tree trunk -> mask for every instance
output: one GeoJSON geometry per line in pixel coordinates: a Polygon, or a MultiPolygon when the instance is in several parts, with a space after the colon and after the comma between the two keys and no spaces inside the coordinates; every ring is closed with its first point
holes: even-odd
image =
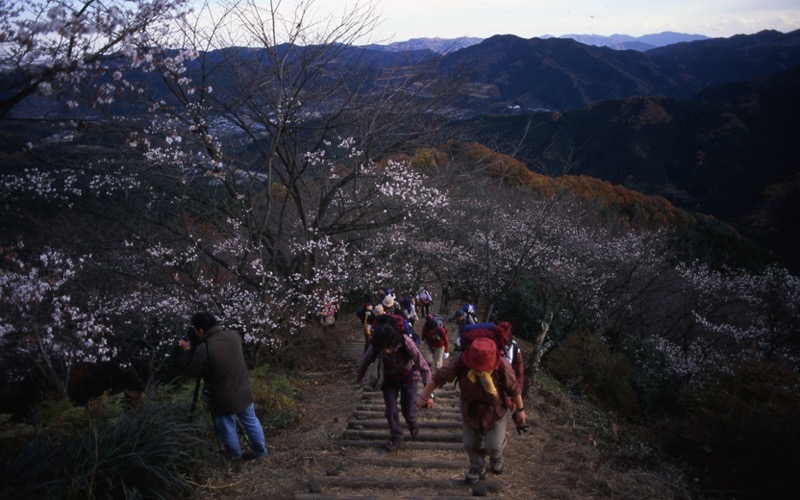
{"type": "Polygon", "coordinates": [[[541,322],[541,330],[535,341],[533,348],[529,357],[529,363],[525,366],[524,375],[523,397],[527,396],[532,385],[534,377],[538,370],[542,354],[542,347],[546,339],[553,316],[552,312],[547,312],[544,319],[541,322]]]}

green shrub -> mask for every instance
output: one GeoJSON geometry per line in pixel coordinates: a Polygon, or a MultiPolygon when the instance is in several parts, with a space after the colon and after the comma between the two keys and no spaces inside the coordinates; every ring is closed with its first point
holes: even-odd
{"type": "Polygon", "coordinates": [[[60,435],[65,434],[88,427],[90,420],[89,415],[84,407],[76,406],[67,398],[57,396],[43,399],[34,406],[31,411],[31,419],[34,426],[39,429],[50,435],[60,435]]]}
{"type": "Polygon", "coordinates": [[[663,437],[668,450],[686,460],[710,477],[717,486],[735,492],[752,491],[752,498],[782,498],[790,492],[800,491],[800,436],[797,431],[800,417],[800,375],[789,369],[758,360],[753,360],[737,365],[732,372],[719,373],[700,389],[686,388],[681,394],[681,418],[665,421],[663,437]]]}
{"type": "Polygon", "coordinates": [[[9,414],[0,414],[0,456],[4,458],[15,455],[24,449],[29,441],[31,441],[36,435],[36,428],[31,424],[14,420],[13,415],[9,414]]]}
{"type": "Polygon", "coordinates": [[[3,464],[1,497],[6,499],[19,498],[79,498],[83,499],[106,498],[173,498],[190,496],[194,491],[187,478],[201,470],[205,463],[207,449],[197,426],[188,421],[186,413],[173,406],[148,405],[118,419],[94,422],[86,429],[63,436],[55,436],[39,433],[23,451],[3,464]]]}
{"type": "Polygon", "coordinates": [[[288,427],[298,422],[299,418],[296,401],[299,393],[287,375],[271,373],[269,367],[261,367],[251,372],[251,383],[258,415],[263,425],[275,429],[280,429],[288,427]]]}
{"type": "Polygon", "coordinates": [[[534,340],[539,332],[539,325],[544,313],[540,305],[542,301],[537,297],[535,285],[529,280],[523,277],[519,281],[495,306],[495,321],[509,321],[514,326],[513,335],[521,339],[534,340]]]}
{"type": "Polygon", "coordinates": [[[584,395],[606,409],[613,410],[622,415],[629,416],[637,411],[639,407],[636,393],[631,383],[631,378],[634,373],[632,366],[620,353],[611,354],[600,338],[590,333],[581,333],[567,338],[544,357],[542,364],[544,369],[572,391],[584,395]]]}
{"type": "Polygon", "coordinates": [[[61,396],[55,397],[47,397],[38,402],[31,410],[30,414],[25,417],[6,415],[0,416],[0,454],[5,459],[15,455],[20,452],[39,434],[50,436],[53,440],[58,440],[90,427],[90,416],[84,407],[76,406],[68,399],[61,396]]]}

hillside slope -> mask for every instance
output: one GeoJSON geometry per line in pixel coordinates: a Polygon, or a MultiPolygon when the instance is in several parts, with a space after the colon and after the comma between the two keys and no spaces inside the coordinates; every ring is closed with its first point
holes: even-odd
{"type": "MultiPolygon", "coordinates": [[[[347,490],[351,494],[398,498],[398,490],[375,489],[375,483],[426,476],[433,480],[449,480],[460,483],[466,470],[466,453],[457,450],[449,459],[463,461],[464,466],[424,472],[391,464],[391,460],[442,461],[442,450],[419,448],[412,443],[391,453],[375,448],[354,448],[343,438],[362,397],[362,389],[353,384],[354,356],[348,346],[362,345],[357,323],[346,316],[340,320],[324,353],[326,365],[321,372],[301,374],[296,381],[304,388],[300,405],[303,416],[301,424],[294,428],[267,436],[271,454],[267,460],[247,464],[242,472],[227,472],[201,488],[199,498],[266,498],[275,499],[316,498],[305,494],[323,477],[335,477],[337,484],[346,483],[342,478],[362,477],[364,486],[347,490]],[[373,464],[367,465],[359,457],[372,457],[373,464]],[[398,471],[407,477],[397,478],[398,471]]],[[[520,437],[509,429],[505,475],[488,476],[486,480],[499,483],[501,491],[487,494],[513,500],[528,500],[536,498],[591,499],[660,499],[689,498],[689,480],[678,468],[659,459],[658,454],[634,427],[619,422],[588,404],[564,394],[546,377],[542,377],[534,386],[526,401],[532,431],[520,437]]],[[[342,487],[326,486],[323,494],[346,494],[342,487]]],[[[467,497],[471,493],[461,485],[455,488],[467,497]]],[[[421,490],[403,492],[420,499],[421,490]]],[[[386,427],[378,424],[375,431],[379,434],[386,427]]],[[[523,342],[523,349],[529,352],[530,345],[523,342]]]]}
{"type": "Polygon", "coordinates": [[[469,137],[500,152],[510,151],[533,171],[553,176],[567,175],[595,177],[645,194],[662,196],[676,206],[696,213],[709,214],[734,226],[743,234],[763,244],[795,265],[800,254],[800,241],[792,227],[800,211],[800,174],[796,160],[800,155],[800,124],[793,115],[800,103],[800,67],[770,77],[745,83],[720,85],[708,89],[691,100],[645,97],[600,101],[585,109],[561,113],[543,113],[525,116],[485,116],[452,124],[453,134],[469,137]]]}

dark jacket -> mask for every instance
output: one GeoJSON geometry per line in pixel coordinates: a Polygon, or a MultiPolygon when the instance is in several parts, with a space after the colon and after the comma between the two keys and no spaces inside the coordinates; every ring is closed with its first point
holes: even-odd
{"type": "Polygon", "coordinates": [[[212,413],[216,416],[229,415],[242,411],[254,401],[242,347],[241,337],[237,332],[230,330],[223,330],[221,326],[217,325],[208,330],[200,343],[189,351],[188,373],[190,377],[202,376],[210,395],[210,405],[212,413]]]}

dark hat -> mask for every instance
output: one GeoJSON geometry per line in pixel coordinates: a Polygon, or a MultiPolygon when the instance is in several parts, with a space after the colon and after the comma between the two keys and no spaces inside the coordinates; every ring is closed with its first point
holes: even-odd
{"type": "Polygon", "coordinates": [[[499,353],[495,342],[487,338],[478,338],[473,341],[462,356],[465,364],[470,368],[477,371],[485,372],[494,370],[499,364],[499,353]]]}

